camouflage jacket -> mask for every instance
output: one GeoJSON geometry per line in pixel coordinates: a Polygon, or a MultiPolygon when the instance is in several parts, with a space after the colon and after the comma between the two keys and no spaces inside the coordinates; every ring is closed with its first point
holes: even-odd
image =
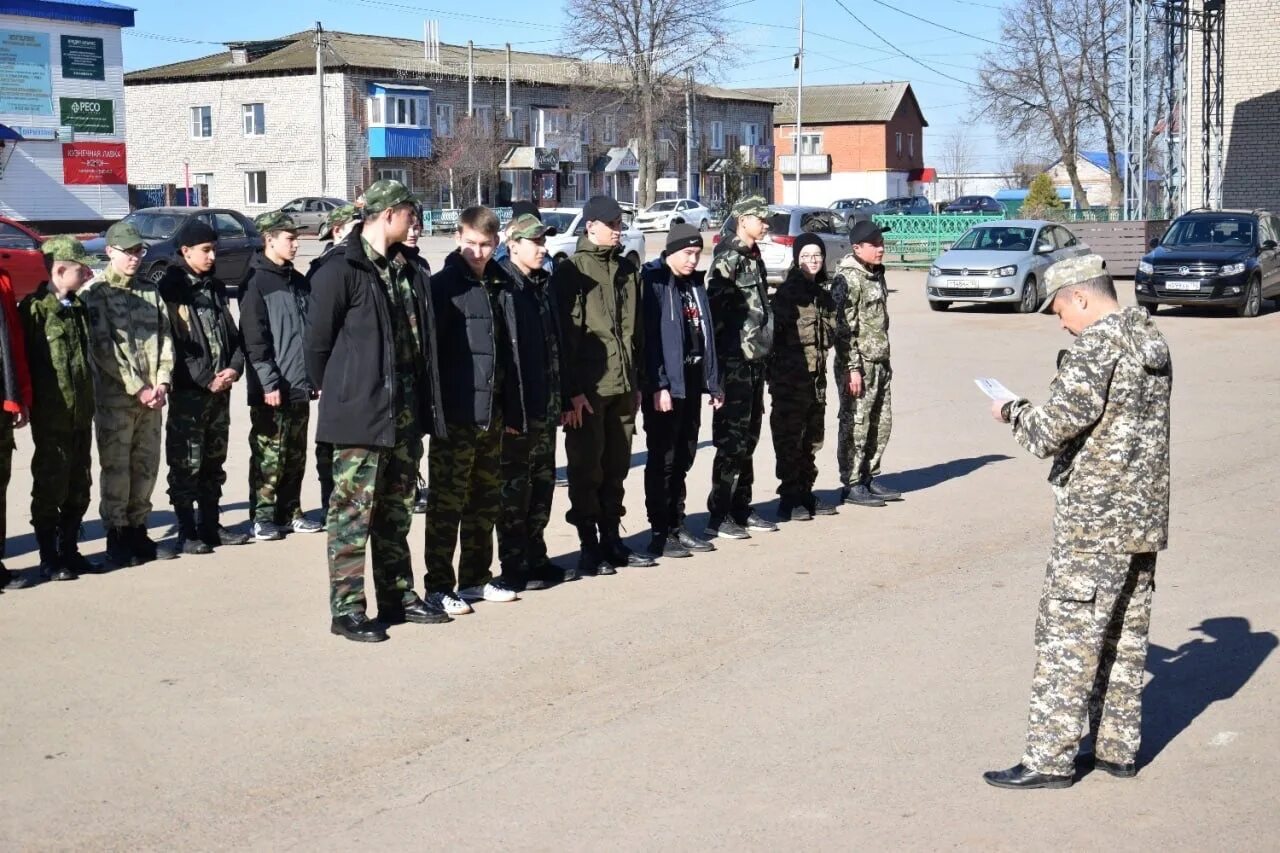
{"type": "Polygon", "coordinates": [[[887,292],[883,265],[869,270],[851,254],[841,260],[834,280],[833,289],[837,313],[835,374],[839,376],[849,372],[862,369],[863,361],[887,363],[890,357],[889,330],[889,319],[887,311],[887,292]]]}
{"type": "Polygon", "coordinates": [[[773,294],[770,301],[773,312],[775,334],[773,350],[769,359],[768,371],[771,381],[788,376],[825,376],[827,353],[833,345],[836,325],[836,313],[833,295],[822,281],[809,281],[802,272],[793,268],[787,279],[773,294]]]}
{"type": "Polygon", "coordinates": [[[734,235],[716,245],[710,271],[707,277],[707,288],[715,334],[717,355],[722,362],[758,361],[768,356],[773,344],[773,318],[768,299],[766,269],[758,246],[747,247],[734,235]]]}
{"type": "Polygon", "coordinates": [[[1037,407],[1021,399],[1010,406],[1010,423],[1019,444],[1041,458],[1054,457],[1049,479],[1055,494],[1054,544],[1077,551],[1123,553],[1152,552],[1166,548],[1170,493],[1170,451],[1169,442],[1172,365],[1168,344],[1144,309],[1131,307],[1102,318],[1084,330],[1064,356],[1045,403],[1037,407]]]}
{"type": "Polygon", "coordinates": [[[31,411],[32,426],[41,431],[68,431],[88,428],[92,423],[95,405],[90,350],[90,333],[87,309],[78,295],[71,294],[64,305],[46,284],[23,300],[20,309],[25,335],[29,368],[33,381],[34,400],[31,411]]]}
{"type": "Polygon", "coordinates": [[[170,325],[166,306],[155,285],[139,277],[125,278],[109,268],[93,279],[83,292],[82,298],[89,311],[94,370],[99,405],[113,398],[133,397],[145,387],[172,383],[174,352],[170,325]]]}

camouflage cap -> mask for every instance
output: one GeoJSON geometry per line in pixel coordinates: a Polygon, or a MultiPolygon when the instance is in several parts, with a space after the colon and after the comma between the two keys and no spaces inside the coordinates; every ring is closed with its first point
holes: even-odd
{"type": "Polygon", "coordinates": [[[536,215],[529,213],[525,213],[513,220],[509,226],[509,236],[513,239],[535,239],[546,236],[553,236],[558,233],[556,227],[545,225],[536,215]]]}
{"type": "Polygon", "coordinates": [[[131,222],[121,220],[108,228],[105,237],[107,246],[125,250],[133,249],[145,244],[135,225],[131,222]]]}
{"type": "Polygon", "coordinates": [[[365,213],[376,214],[393,207],[404,204],[414,204],[416,200],[412,193],[401,182],[391,179],[384,179],[376,182],[363,193],[365,213]]]}
{"type": "Polygon", "coordinates": [[[329,214],[326,220],[326,224],[332,229],[359,217],[359,211],[354,204],[344,204],[332,210],[329,214]]]}
{"type": "Polygon", "coordinates": [[[1044,283],[1046,296],[1040,307],[1040,313],[1052,314],[1052,304],[1057,293],[1064,288],[1080,285],[1105,274],[1105,261],[1099,254],[1091,254],[1065,259],[1052,265],[1044,276],[1044,283]]]}
{"type": "Polygon", "coordinates": [[[254,219],[254,226],[260,233],[265,234],[282,231],[297,233],[299,227],[288,214],[278,210],[261,214],[254,219]]]}
{"type": "Polygon", "coordinates": [[[53,261],[67,261],[87,264],[90,257],[80,242],[73,237],[65,235],[51,237],[41,244],[41,251],[53,261]]]}
{"type": "Polygon", "coordinates": [[[762,196],[754,195],[741,200],[734,205],[732,209],[732,214],[737,217],[752,215],[762,218],[766,217],[771,213],[768,204],[762,196]]]}

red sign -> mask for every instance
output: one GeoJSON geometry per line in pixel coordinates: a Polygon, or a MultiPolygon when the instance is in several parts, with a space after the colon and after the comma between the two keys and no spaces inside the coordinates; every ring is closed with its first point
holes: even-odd
{"type": "Polygon", "coordinates": [[[76,142],[63,144],[64,185],[119,185],[127,183],[126,157],[126,145],[122,143],[76,142]]]}

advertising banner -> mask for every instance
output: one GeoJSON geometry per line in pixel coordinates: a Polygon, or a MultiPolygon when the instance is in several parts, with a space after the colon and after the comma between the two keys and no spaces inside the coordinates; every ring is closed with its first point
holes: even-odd
{"type": "Polygon", "coordinates": [[[35,116],[53,116],[49,44],[49,36],[45,33],[0,29],[0,114],[17,114],[35,116]]]}
{"type": "Polygon", "coordinates": [[[94,80],[105,80],[104,41],[99,38],[71,35],[61,35],[61,65],[63,78],[94,80]]]}
{"type": "Polygon", "coordinates": [[[119,185],[127,183],[126,146],[122,143],[77,142],[63,145],[64,185],[119,185]]]}
{"type": "Polygon", "coordinates": [[[70,127],[79,133],[115,134],[114,117],[114,102],[110,99],[97,99],[60,97],[60,120],[63,125],[70,127]]]}

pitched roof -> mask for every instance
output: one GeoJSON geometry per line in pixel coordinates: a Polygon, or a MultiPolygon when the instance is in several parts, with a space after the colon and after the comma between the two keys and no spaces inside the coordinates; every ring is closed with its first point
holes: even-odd
{"type": "MultiPolygon", "coordinates": [[[[1079,151],[1079,156],[1101,170],[1109,172],[1111,160],[1105,151],[1079,151]]],[[[1162,181],[1162,176],[1155,170],[1148,167],[1146,177],[1148,181],[1162,181]]],[[[1117,161],[1122,174],[1127,160],[1125,153],[1118,153],[1117,161]]]]}
{"type": "MultiPolygon", "coordinates": [[[[909,83],[904,81],[893,82],[805,86],[803,94],[803,122],[817,124],[846,123],[878,123],[891,121],[903,101],[908,98],[920,117],[923,126],[928,126],[909,83]]],[[[795,87],[741,89],[744,93],[773,100],[780,105],[774,111],[774,125],[794,124],[797,92],[795,87]]]]}
{"type": "MultiPolygon", "coordinates": [[[[231,50],[181,62],[128,72],[125,76],[125,85],[315,73],[315,54],[312,31],[305,31],[270,40],[228,43],[229,48],[246,50],[246,62],[233,63],[231,50]]],[[[425,63],[423,40],[327,31],[326,70],[358,69],[386,73],[407,83],[467,75],[467,46],[439,44],[439,65],[425,63]]],[[[570,56],[512,50],[512,80],[543,85],[623,84],[625,72],[618,66],[603,62],[586,61],[570,56]]],[[[476,47],[474,51],[474,73],[478,80],[502,80],[506,74],[506,50],[476,47]]],[[[767,103],[772,99],[737,90],[699,85],[700,94],[709,98],[767,103]]]]}

